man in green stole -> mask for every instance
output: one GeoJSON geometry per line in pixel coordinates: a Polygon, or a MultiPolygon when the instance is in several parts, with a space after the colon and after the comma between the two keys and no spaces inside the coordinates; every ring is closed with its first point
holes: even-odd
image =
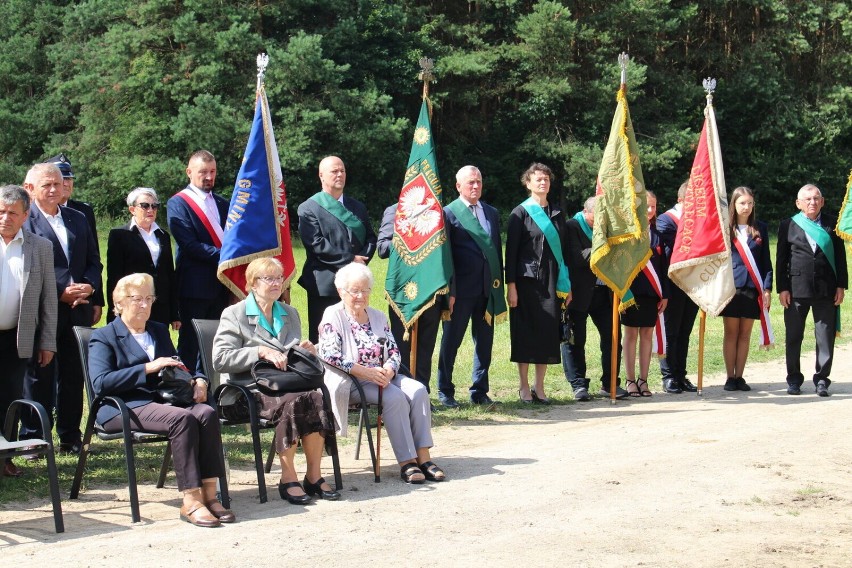
{"type": "Polygon", "coordinates": [[[493,401],[488,396],[489,385],[488,376],[491,359],[494,332],[493,325],[506,320],[507,316],[503,278],[502,247],[499,215],[495,208],[481,201],[482,189],[482,175],[478,168],[466,165],[456,175],[459,198],[444,208],[448,238],[452,251],[454,274],[450,284],[449,306],[451,318],[443,323],[443,333],[440,350],[438,374],[439,401],[446,407],[457,407],[453,377],[453,370],[458,349],[462,342],[469,322],[474,343],[474,357],[470,401],[475,404],[492,405],[493,401]]]}
{"type": "Polygon", "coordinates": [[[318,339],[318,327],[326,308],[341,301],[334,283],[335,273],[341,268],[353,262],[368,264],[376,250],[376,236],[369,221],[366,208],[361,202],[343,194],[346,181],[345,165],[339,157],[329,156],[322,160],[319,166],[319,174],[322,190],[298,206],[299,233],[306,252],[306,260],[298,282],[308,293],[308,304],[309,340],[315,344],[318,339]]]}
{"type": "Polygon", "coordinates": [[[780,303],[784,309],[786,336],[787,394],[799,396],[804,379],[800,366],[800,355],[806,320],[811,308],[815,324],[816,364],[813,380],[818,396],[829,397],[830,374],[836,333],[839,329],[839,307],[843,300],[848,281],[845,253],[842,240],[835,234],[836,218],[821,212],[824,200],[818,187],[808,184],[799,189],[796,205],[801,212],[791,218],[782,220],[779,227],[776,260],[777,264],[776,277],[780,303]]]}

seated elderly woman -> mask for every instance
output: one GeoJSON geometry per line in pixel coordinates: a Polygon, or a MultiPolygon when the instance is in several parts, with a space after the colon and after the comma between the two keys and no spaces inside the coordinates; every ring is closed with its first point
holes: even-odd
{"type": "MultiPolygon", "coordinates": [[[[116,317],[111,323],[94,331],[89,344],[89,369],[96,395],[117,395],[125,401],[131,413],[131,425],[140,430],[165,434],[171,440],[173,461],[179,490],[183,492],[183,505],[179,513],[182,519],[197,526],[214,527],[237,520],[233,512],[223,507],[216,497],[217,479],[225,474],[219,421],[215,410],[206,403],[208,384],[202,376],[194,379],[194,403],[187,407],[179,407],[157,402],[156,387],[160,381],[157,373],[165,367],[180,365],[166,325],[149,320],[152,306],[155,300],[153,279],[149,274],[137,273],[120,278],[112,291],[116,317]]],[[[97,420],[107,432],[121,432],[122,420],[117,408],[105,405],[98,409],[97,420]]]]}
{"type": "MultiPolygon", "coordinates": [[[[218,371],[229,374],[228,381],[247,383],[252,381],[251,368],[260,359],[271,361],[280,369],[287,368],[286,346],[301,338],[300,316],[292,306],[277,301],[282,294],[283,268],[280,262],[273,258],[260,258],[251,262],[245,271],[247,299],[224,309],[213,344],[213,366],[218,371]]],[[[307,504],[313,495],[328,500],[337,500],[341,495],[332,489],[321,475],[320,464],[325,436],[333,431],[335,419],[324,411],[322,392],[308,391],[271,396],[256,391],[260,416],[276,423],[275,444],[281,466],[281,476],[278,488],[281,498],[293,504],[307,504]],[[300,438],[307,463],[307,469],[302,486],[298,482],[294,462],[294,457],[300,438]]],[[[316,355],[316,347],[305,339],[298,344],[316,355]]]]}
{"type": "MultiPolygon", "coordinates": [[[[369,297],[374,277],[367,265],[352,263],[339,270],[335,277],[335,285],[343,301],[326,309],[320,324],[318,351],[320,357],[331,365],[343,370],[359,381],[369,402],[377,404],[379,389],[383,389],[382,416],[396,458],[401,468],[401,478],[407,483],[422,483],[426,479],[433,481],[444,481],[445,473],[431,461],[429,449],[433,446],[431,431],[431,411],[428,393],[422,383],[398,373],[400,357],[397,345],[390,331],[387,318],[383,313],[369,306],[369,297]]],[[[336,412],[345,417],[349,399],[341,401],[335,396],[336,412]]],[[[355,386],[351,385],[349,396],[359,396],[355,386]]]]}

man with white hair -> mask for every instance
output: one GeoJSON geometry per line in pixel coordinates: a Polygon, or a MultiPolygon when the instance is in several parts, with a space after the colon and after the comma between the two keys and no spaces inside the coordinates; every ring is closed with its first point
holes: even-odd
{"type": "Polygon", "coordinates": [[[474,347],[472,384],[469,390],[470,401],[474,404],[489,406],[495,404],[488,395],[489,383],[488,376],[492,353],[494,324],[505,320],[507,316],[504,288],[502,246],[499,215],[495,208],[481,201],[483,183],[481,171],[474,166],[464,166],[456,175],[459,198],[444,207],[445,224],[452,253],[454,272],[450,285],[449,304],[450,319],[444,322],[439,358],[438,378],[439,400],[444,407],[458,408],[453,381],[453,371],[458,350],[470,321],[474,347]]]}
{"type": "Polygon", "coordinates": [[[780,304],[784,309],[786,337],[787,394],[799,395],[805,378],[800,368],[800,357],[806,319],[812,309],[815,326],[816,352],[815,372],[813,379],[817,395],[827,398],[836,333],[839,329],[839,307],[843,300],[848,281],[844,243],[835,233],[836,217],[821,212],[825,201],[818,187],[809,183],[799,190],[796,202],[799,213],[792,217],[781,221],[778,234],[776,259],[777,267],[776,278],[780,304]]]}

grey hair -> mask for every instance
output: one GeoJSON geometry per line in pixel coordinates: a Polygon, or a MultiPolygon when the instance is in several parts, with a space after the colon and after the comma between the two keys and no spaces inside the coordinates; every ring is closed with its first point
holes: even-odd
{"type": "Polygon", "coordinates": [[[9,206],[22,201],[24,211],[27,212],[30,207],[30,197],[27,191],[23,187],[16,185],[5,185],[0,188],[0,203],[9,206]]]}
{"type": "Polygon", "coordinates": [[[470,165],[466,165],[459,170],[456,175],[456,182],[461,183],[464,175],[469,172],[475,172],[479,174],[480,178],[482,178],[481,172],[476,166],[470,165]]]}
{"type": "Polygon", "coordinates": [[[803,193],[806,191],[816,190],[820,197],[822,197],[821,190],[815,185],[809,183],[800,188],[797,194],[797,199],[803,199],[803,193]]]}
{"type": "Polygon", "coordinates": [[[597,196],[592,196],[587,198],[583,206],[583,210],[590,213],[594,212],[597,200],[597,196]]]}
{"type": "Polygon", "coordinates": [[[356,262],[352,262],[339,270],[335,276],[334,282],[337,289],[347,289],[351,283],[362,281],[367,281],[370,288],[372,288],[374,283],[374,278],[372,272],[366,265],[356,262]]]}
{"type": "Polygon", "coordinates": [[[27,184],[34,184],[36,177],[40,175],[48,174],[52,174],[62,179],[62,173],[59,167],[54,163],[37,163],[30,168],[26,175],[24,183],[27,184]]]}
{"type": "Polygon", "coordinates": [[[159,199],[156,192],[153,188],[145,187],[137,187],[132,189],[126,198],[126,202],[128,206],[134,206],[140,196],[145,195],[151,196],[157,204],[159,203],[159,199]]]}

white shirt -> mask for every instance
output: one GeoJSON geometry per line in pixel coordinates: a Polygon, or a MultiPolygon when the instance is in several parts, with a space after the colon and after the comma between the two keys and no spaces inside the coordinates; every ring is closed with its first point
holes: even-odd
{"type": "Polygon", "coordinates": [[[23,291],[23,269],[24,263],[22,245],[23,247],[23,232],[20,228],[14,238],[7,244],[4,239],[0,238],[0,330],[12,330],[18,325],[21,299],[23,291]]]}
{"type": "Polygon", "coordinates": [[[190,195],[207,215],[209,221],[221,241],[223,237],[223,230],[221,226],[221,220],[217,206],[213,197],[212,192],[205,192],[191,184],[188,185],[190,195]]]}
{"type": "Polygon", "coordinates": [[[58,209],[56,215],[51,215],[47,213],[36,203],[36,206],[50,225],[59,241],[67,261],[70,263],[70,256],[67,229],[61,215],[61,209],[58,209]]]}
{"type": "Polygon", "coordinates": [[[135,218],[131,220],[130,228],[137,227],[139,233],[149,250],[154,264],[156,267],[161,252],[161,248],[159,239],[155,233],[159,228],[156,222],[152,223],[150,233],[137,224],[135,218]]]}
{"type": "Polygon", "coordinates": [[[490,222],[488,221],[481,203],[472,204],[462,196],[459,197],[469,210],[472,205],[474,208],[476,217],[480,224],[487,233],[490,234],[490,222]]]}
{"type": "Polygon", "coordinates": [[[146,353],[150,361],[154,361],[155,347],[153,341],[149,333],[147,331],[138,334],[130,332],[131,334],[136,341],[140,346],[146,353]]]}

